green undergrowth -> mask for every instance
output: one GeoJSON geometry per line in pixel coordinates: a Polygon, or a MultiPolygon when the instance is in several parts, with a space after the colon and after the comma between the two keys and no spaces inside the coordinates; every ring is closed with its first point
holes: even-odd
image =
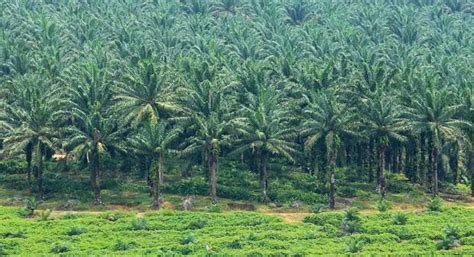
{"type": "Polygon", "coordinates": [[[192,255],[247,256],[275,256],[332,255],[352,253],[363,254],[463,254],[474,255],[474,228],[469,224],[474,224],[474,209],[460,208],[446,208],[439,212],[428,211],[413,213],[388,212],[362,215],[355,210],[343,212],[325,212],[307,216],[302,223],[286,223],[280,218],[252,212],[226,212],[222,213],[169,211],[149,212],[139,218],[134,212],[106,212],[99,214],[62,214],[43,220],[38,217],[23,218],[18,215],[19,208],[0,207],[0,243],[2,254],[23,255],[23,256],[56,254],[87,255],[139,255],[162,256],[192,255]]]}

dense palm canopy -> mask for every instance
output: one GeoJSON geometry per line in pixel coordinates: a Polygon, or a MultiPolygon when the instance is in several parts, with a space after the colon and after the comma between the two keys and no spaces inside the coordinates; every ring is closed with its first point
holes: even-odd
{"type": "MultiPolygon", "coordinates": [[[[316,180],[330,187],[319,191],[329,193],[331,208],[335,203],[337,170],[353,166],[371,183],[375,173],[379,190],[383,197],[385,173],[403,173],[413,182],[433,186],[425,188],[435,194],[439,192],[438,174],[454,172],[444,168],[444,162],[456,162],[456,175],[442,176],[443,183],[458,183],[457,177],[468,177],[463,183],[471,183],[474,195],[473,145],[473,48],[474,23],[472,3],[459,0],[425,1],[397,1],[375,0],[369,4],[356,1],[308,0],[278,1],[274,0],[110,1],[54,1],[0,0],[0,137],[3,158],[19,155],[39,170],[46,151],[67,151],[75,161],[88,163],[96,202],[101,203],[99,177],[103,158],[134,159],[142,155],[154,163],[170,149],[177,152],[172,161],[190,160],[208,171],[211,197],[216,199],[218,186],[218,162],[239,162],[234,153],[257,160],[264,197],[267,184],[266,165],[284,157],[279,163],[304,172],[301,168],[310,163],[316,180]]],[[[155,205],[159,193],[155,190],[155,205]]]]}

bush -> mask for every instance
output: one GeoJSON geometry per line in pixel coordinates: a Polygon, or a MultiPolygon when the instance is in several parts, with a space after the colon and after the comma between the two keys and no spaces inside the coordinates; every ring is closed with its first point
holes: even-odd
{"type": "Polygon", "coordinates": [[[343,232],[347,234],[351,234],[360,231],[361,227],[361,219],[359,215],[358,210],[355,208],[349,208],[344,211],[344,216],[341,227],[343,232]]]}
{"type": "Polygon", "coordinates": [[[452,249],[460,245],[459,238],[460,240],[460,236],[459,229],[455,226],[451,225],[449,225],[444,228],[445,236],[438,242],[437,247],[438,250],[447,250],[452,249]]]}
{"type": "Polygon", "coordinates": [[[190,234],[188,235],[181,240],[181,244],[184,245],[190,244],[196,242],[197,240],[195,236],[193,235],[195,234],[190,234]]]}
{"type": "Polygon", "coordinates": [[[19,231],[15,232],[7,232],[2,234],[2,237],[5,238],[26,238],[27,233],[24,231],[19,231]]]}
{"type": "Polygon", "coordinates": [[[45,209],[47,210],[44,210],[40,212],[39,213],[39,219],[42,221],[47,221],[49,218],[52,211],[49,209],[45,209]]]}
{"type": "Polygon", "coordinates": [[[339,227],[341,223],[341,219],[344,217],[339,213],[331,213],[327,212],[329,213],[321,213],[316,215],[312,215],[306,216],[303,220],[304,223],[310,223],[321,226],[328,224],[339,227]]]}
{"type": "Polygon", "coordinates": [[[24,207],[20,210],[19,215],[23,217],[29,217],[33,216],[35,210],[38,206],[38,204],[35,198],[29,198],[24,200],[24,207]]]}
{"type": "Polygon", "coordinates": [[[192,230],[196,229],[200,229],[205,227],[208,223],[208,220],[205,218],[200,217],[200,218],[197,219],[191,222],[187,227],[188,229],[192,229],[192,230]]]}
{"type": "Polygon", "coordinates": [[[102,214],[101,213],[100,217],[109,221],[115,222],[116,221],[126,216],[126,214],[122,212],[106,212],[102,214]]]}
{"type": "Polygon", "coordinates": [[[0,174],[10,175],[15,174],[22,174],[26,173],[26,171],[27,165],[25,161],[21,160],[3,160],[5,161],[0,161],[0,174]]]}
{"type": "Polygon", "coordinates": [[[63,243],[54,243],[51,248],[50,251],[52,253],[64,253],[70,251],[70,247],[67,244],[63,243]]]}
{"type": "Polygon", "coordinates": [[[397,213],[393,215],[392,220],[395,225],[405,225],[407,223],[408,219],[408,215],[404,213],[397,213]]]}
{"type": "Polygon", "coordinates": [[[362,239],[356,238],[352,238],[345,242],[345,252],[348,253],[356,253],[362,251],[365,241],[362,239]]]}
{"type": "Polygon", "coordinates": [[[216,204],[211,204],[207,206],[207,210],[208,212],[219,213],[221,212],[221,208],[216,204]]]}
{"type": "Polygon", "coordinates": [[[130,227],[128,227],[132,230],[147,230],[149,229],[149,225],[147,221],[143,218],[135,218],[137,219],[133,219],[130,223],[130,227]]]}
{"type": "Polygon", "coordinates": [[[76,226],[76,227],[71,228],[68,230],[67,230],[66,234],[69,236],[73,236],[82,234],[88,231],[84,228],[80,226],[76,226]]]}
{"type": "Polygon", "coordinates": [[[391,208],[391,204],[387,201],[383,199],[384,200],[380,200],[377,204],[377,209],[381,212],[385,212],[391,208]]]}
{"type": "Polygon", "coordinates": [[[436,196],[428,203],[427,208],[430,211],[434,212],[438,212],[442,211],[442,201],[440,197],[436,196]]]}
{"type": "Polygon", "coordinates": [[[242,247],[242,245],[239,240],[235,240],[227,244],[227,247],[231,249],[241,249],[242,247]]]}
{"type": "Polygon", "coordinates": [[[458,227],[457,227],[453,225],[447,225],[444,230],[446,236],[455,239],[460,239],[460,235],[458,227]]]}
{"type": "Polygon", "coordinates": [[[138,245],[134,242],[124,242],[120,240],[117,240],[115,244],[113,249],[116,251],[125,251],[136,247],[138,245]]]}
{"type": "Polygon", "coordinates": [[[320,203],[316,203],[318,204],[313,205],[311,209],[312,212],[315,213],[321,213],[326,207],[326,205],[320,203]]]}

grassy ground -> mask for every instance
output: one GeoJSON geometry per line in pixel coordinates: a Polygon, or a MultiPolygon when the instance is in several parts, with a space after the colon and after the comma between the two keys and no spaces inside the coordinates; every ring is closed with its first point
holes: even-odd
{"type": "MultiPolygon", "coordinates": [[[[268,256],[335,255],[348,253],[371,254],[461,254],[470,255],[474,254],[474,228],[468,224],[474,224],[474,209],[462,208],[445,208],[442,212],[406,211],[406,224],[397,225],[394,221],[395,213],[362,213],[358,230],[352,233],[346,232],[343,214],[339,212],[331,212],[307,215],[306,222],[288,222],[282,218],[254,212],[226,212],[222,213],[173,211],[169,210],[142,213],[137,218],[137,213],[121,211],[109,212],[56,213],[46,218],[38,211],[34,217],[27,218],[18,216],[19,208],[11,207],[0,207],[0,253],[28,256],[58,253],[67,253],[73,255],[137,255],[170,256],[181,255],[268,256]],[[455,234],[455,239],[447,245],[447,250],[440,249],[448,234],[455,234]]],[[[294,213],[282,215],[298,215],[294,213]]]]}
{"type": "Polygon", "coordinates": [[[212,205],[210,198],[202,195],[193,195],[193,211],[181,211],[183,196],[175,194],[163,194],[163,209],[158,212],[149,208],[150,198],[146,184],[142,180],[126,178],[108,178],[103,195],[104,205],[93,205],[88,186],[88,178],[83,174],[72,173],[55,177],[50,175],[46,201],[40,203],[33,216],[25,217],[19,215],[26,199],[31,198],[32,194],[24,191],[24,184],[15,184],[25,178],[24,174],[0,176],[0,255],[11,254],[27,256],[66,253],[74,255],[137,255],[170,256],[181,255],[268,256],[334,255],[357,253],[364,255],[386,253],[403,255],[408,254],[457,254],[474,255],[474,202],[472,198],[455,195],[442,195],[444,210],[440,212],[428,212],[425,208],[431,197],[416,189],[403,193],[388,192],[387,199],[391,206],[388,212],[380,213],[377,209],[378,196],[370,190],[357,192],[355,197],[338,197],[335,212],[323,209],[323,213],[313,214],[315,205],[305,203],[298,207],[290,206],[294,201],[266,204],[256,201],[242,201],[220,198],[216,205],[212,205]],[[356,231],[347,231],[353,224],[344,217],[344,211],[353,206],[361,211],[356,231]],[[229,207],[229,203],[245,203],[255,206],[255,211],[243,213],[229,207]],[[403,212],[407,219],[406,224],[396,224],[395,219],[403,212]],[[70,206],[64,205],[71,201],[75,202],[70,206]]]}

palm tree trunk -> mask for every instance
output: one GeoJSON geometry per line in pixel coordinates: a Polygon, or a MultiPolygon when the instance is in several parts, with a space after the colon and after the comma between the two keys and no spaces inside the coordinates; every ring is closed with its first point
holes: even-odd
{"type": "Polygon", "coordinates": [[[328,151],[329,155],[328,157],[329,161],[330,175],[330,180],[329,199],[329,208],[331,209],[335,209],[335,196],[336,192],[335,183],[335,175],[336,161],[336,157],[335,150],[333,154],[333,150],[332,147],[328,147],[328,151]]]}
{"type": "MultiPolygon", "coordinates": [[[[39,149],[38,162],[38,176],[37,180],[38,186],[38,200],[42,201],[43,199],[44,201],[44,196],[43,177],[43,155],[41,149],[39,149]]],[[[40,146],[39,146],[40,148],[42,147],[40,146]]]]}
{"type": "Polygon", "coordinates": [[[330,181],[329,204],[329,208],[331,209],[335,209],[335,174],[334,169],[332,172],[331,170],[330,181]]]}
{"type": "Polygon", "coordinates": [[[431,167],[433,174],[433,192],[432,190],[433,196],[438,196],[438,150],[434,142],[433,143],[431,154],[431,167]]]}
{"type": "Polygon", "coordinates": [[[164,155],[162,154],[160,154],[159,163],[159,171],[158,175],[160,185],[162,185],[164,182],[164,155]]]}
{"type": "Polygon", "coordinates": [[[262,198],[263,202],[267,202],[268,200],[267,189],[268,191],[267,164],[267,160],[268,158],[266,154],[262,154],[260,160],[261,158],[260,169],[260,180],[262,191],[262,198]]]}
{"type": "Polygon", "coordinates": [[[101,199],[101,195],[99,182],[100,170],[100,159],[99,154],[97,149],[95,149],[92,154],[92,161],[90,178],[93,191],[94,191],[94,195],[95,199],[94,198],[94,203],[98,205],[103,204],[101,199]]]}
{"type": "Polygon", "coordinates": [[[160,175],[162,167],[162,158],[160,154],[159,160],[157,166],[155,161],[154,160],[152,166],[151,164],[152,170],[149,172],[153,174],[152,177],[152,195],[153,193],[152,207],[156,209],[160,209],[160,190],[161,188],[160,175]]]}
{"type": "Polygon", "coordinates": [[[217,173],[216,175],[217,169],[217,155],[211,150],[209,153],[208,159],[209,177],[210,195],[213,203],[217,202],[217,192],[216,188],[217,184],[217,173]]]}
{"type": "Polygon", "coordinates": [[[43,166],[43,158],[42,154],[41,143],[38,141],[35,146],[34,154],[36,171],[36,176],[38,188],[37,197],[40,202],[44,199],[43,178],[43,170],[42,172],[43,166]]]}
{"type": "Polygon", "coordinates": [[[384,166],[385,168],[385,145],[381,144],[380,144],[378,148],[378,168],[377,172],[379,176],[378,179],[378,190],[382,199],[386,198],[385,197],[386,184],[385,177],[384,166]]]}
{"type": "Polygon", "coordinates": [[[471,149],[470,149],[468,169],[470,170],[471,174],[471,196],[474,197],[474,151],[473,147],[474,141],[474,134],[471,140],[471,149]]]}
{"type": "Polygon", "coordinates": [[[27,171],[27,192],[31,192],[32,182],[32,151],[29,146],[28,149],[26,151],[27,171]]]}

